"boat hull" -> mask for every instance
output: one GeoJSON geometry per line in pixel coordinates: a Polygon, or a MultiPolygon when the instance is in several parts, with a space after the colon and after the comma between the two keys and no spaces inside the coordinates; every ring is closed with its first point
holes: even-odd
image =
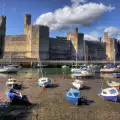
{"type": "Polygon", "coordinates": [[[101,97],[100,98],[106,99],[105,100],[116,102],[120,101],[120,96],[102,96],[101,94],[97,94],[101,97]]]}
{"type": "Polygon", "coordinates": [[[18,72],[20,68],[0,68],[0,73],[14,73],[18,72]]]}
{"type": "Polygon", "coordinates": [[[92,77],[93,75],[93,73],[88,73],[90,72],[85,73],[79,72],[73,72],[71,75],[72,78],[79,77],[92,77]]]}
{"type": "Polygon", "coordinates": [[[10,104],[14,104],[15,105],[16,104],[29,105],[31,104],[28,100],[26,96],[24,94],[21,99],[16,97],[12,100],[10,98],[10,104]]]}
{"type": "Polygon", "coordinates": [[[105,73],[111,73],[116,72],[120,72],[120,68],[102,68],[100,71],[100,72],[105,73]]]}
{"type": "Polygon", "coordinates": [[[73,86],[79,90],[79,89],[83,88],[83,84],[82,83],[80,84],[76,84],[75,82],[71,83],[73,84],[73,86]]]}
{"type": "Polygon", "coordinates": [[[120,73],[113,73],[112,76],[118,78],[120,78],[120,73]]]}
{"type": "Polygon", "coordinates": [[[66,100],[73,104],[78,105],[79,103],[79,98],[76,98],[70,97],[66,95],[65,96],[66,100]]]}

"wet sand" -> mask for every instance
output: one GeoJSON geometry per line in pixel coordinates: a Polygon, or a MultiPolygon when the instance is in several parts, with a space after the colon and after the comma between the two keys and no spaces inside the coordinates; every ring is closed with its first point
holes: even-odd
{"type": "MultiPolygon", "coordinates": [[[[84,79],[85,87],[86,85],[85,89],[81,90],[81,95],[86,97],[89,100],[93,100],[94,102],[89,105],[83,105],[77,106],[68,102],[64,97],[66,91],[70,89],[71,87],[74,88],[71,83],[73,80],[70,78],[66,78],[64,79],[59,76],[54,76],[54,78],[53,75],[49,77],[54,85],[55,86],[53,86],[49,88],[41,88],[36,85],[36,83],[39,78],[38,76],[27,77],[23,76],[14,76],[16,79],[23,83],[23,84],[26,88],[20,91],[24,94],[28,96],[28,98],[32,104],[32,106],[4,106],[0,106],[0,120],[107,120],[120,120],[120,113],[119,115],[120,107],[120,103],[116,103],[108,101],[106,101],[98,97],[97,95],[101,87],[101,79],[96,77],[97,78],[94,78],[84,79]]],[[[5,83],[8,78],[9,77],[0,77],[0,89],[1,91],[5,88],[5,83]]]]}

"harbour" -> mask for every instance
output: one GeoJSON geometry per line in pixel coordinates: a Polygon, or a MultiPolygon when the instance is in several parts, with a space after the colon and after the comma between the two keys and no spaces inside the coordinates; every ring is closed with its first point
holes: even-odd
{"type": "Polygon", "coordinates": [[[110,76],[112,74],[102,74],[96,73],[94,77],[88,78],[84,78],[83,80],[85,84],[85,88],[80,91],[82,96],[83,96],[92,101],[90,105],[86,105],[76,106],[67,101],[64,97],[66,92],[71,88],[74,88],[71,83],[74,79],[72,79],[69,75],[69,71],[68,73],[63,70],[64,69],[58,68],[44,68],[43,71],[43,75],[48,77],[51,79],[53,86],[45,88],[39,87],[37,85],[37,81],[41,76],[41,74],[40,69],[36,68],[21,68],[19,72],[15,74],[0,74],[0,88],[3,93],[5,93],[6,88],[5,84],[9,76],[15,78],[23,84],[26,87],[22,90],[19,91],[28,96],[28,98],[32,104],[31,106],[27,106],[13,105],[14,106],[6,105],[2,105],[2,107],[0,107],[0,119],[3,120],[11,119],[24,120],[40,120],[38,119],[47,120],[54,120],[58,119],[63,120],[61,119],[68,120],[76,119],[93,120],[100,120],[105,119],[114,120],[112,119],[118,120],[120,119],[119,112],[120,108],[120,104],[116,102],[114,102],[106,101],[102,99],[97,95],[101,87],[107,87],[106,80],[111,79],[117,79],[110,76]],[[64,78],[63,75],[63,71],[64,73],[64,78]]]}

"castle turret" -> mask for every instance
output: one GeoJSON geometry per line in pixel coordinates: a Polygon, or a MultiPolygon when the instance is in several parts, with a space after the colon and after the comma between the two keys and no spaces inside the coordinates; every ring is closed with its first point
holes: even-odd
{"type": "Polygon", "coordinates": [[[78,28],[75,28],[74,31],[74,33],[78,33],[78,28]]]}
{"type": "Polygon", "coordinates": [[[24,17],[24,34],[27,34],[28,28],[30,24],[31,26],[31,15],[29,14],[25,14],[24,17]]]}
{"type": "Polygon", "coordinates": [[[108,38],[108,32],[104,32],[104,38],[108,38]]]}
{"type": "Polygon", "coordinates": [[[0,16],[0,58],[3,58],[4,48],[4,44],[6,31],[6,16],[0,16]]]}

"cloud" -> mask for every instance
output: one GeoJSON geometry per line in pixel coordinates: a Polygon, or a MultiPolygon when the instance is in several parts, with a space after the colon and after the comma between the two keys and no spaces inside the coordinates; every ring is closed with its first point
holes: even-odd
{"type": "Polygon", "coordinates": [[[119,35],[120,37],[120,29],[119,29],[115,27],[111,26],[107,28],[105,28],[104,32],[108,32],[108,36],[117,35],[119,35]]]}
{"type": "Polygon", "coordinates": [[[84,40],[89,40],[94,41],[98,40],[98,39],[100,36],[99,32],[95,31],[90,32],[89,34],[85,34],[84,36],[84,40]]]}
{"type": "MultiPolygon", "coordinates": [[[[50,27],[50,30],[56,30],[67,29],[73,27],[77,25],[78,26],[88,26],[90,25],[95,21],[103,14],[106,12],[110,12],[116,8],[109,6],[105,6],[104,4],[100,3],[101,4],[93,3],[85,3],[87,4],[80,5],[80,4],[79,5],[75,7],[76,6],[65,6],[64,8],[60,8],[53,12],[49,12],[41,15],[36,19],[35,24],[40,24],[45,25],[50,27]]],[[[74,4],[75,2],[75,1],[79,3],[82,0],[74,0],[74,4]]]]}
{"type": "Polygon", "coordinates": [[[85,34],[84,36],[84,40],[96,41],[98,39],[96,38],[95,37],[88,34],[85,34]]]}

